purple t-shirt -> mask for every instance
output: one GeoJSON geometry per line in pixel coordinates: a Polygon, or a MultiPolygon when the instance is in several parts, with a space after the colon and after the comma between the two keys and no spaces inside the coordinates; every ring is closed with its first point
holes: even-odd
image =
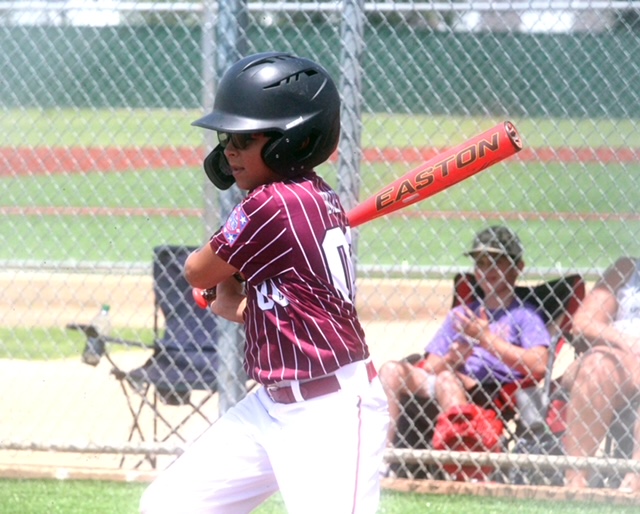
{"type": "MultiPolygon", "coordinates": [[[[515,299],[510,308],[491,311],[487,310],[490,322],[490,330],[512,344],[525,349],[529,349],[539,346],[550,347],[550,335],[540,315],[536,313],[535,308],[527,304],[522,304],[515,299]]],[[[476,345],[461,371],[471,377],[482,383],[509,383],[523,379],[522,373],[511,369],[495,356],[485,349],[476,345]]],[[[454,312],[464,308],[460,306],[449,312],[443,324],[432,340],[425,348],[425,352],[443,356],[448,352],[452,343],[457,340],[465,340],[466,336],[457,330],[454,312]]],[[[475,313],[479,314],[480,304],[476,302],[470,306],[475,313]]]]}
{"type": "Polygon", "coordinates": [[[236,206],[219,232],[213,235],[210,244],[216,254],[241,271],[247,280],[247,308],[245,312],[245,368],[250,377],[263,384],[286,380],[300,380],[326,375],[347,364],[369,358],[369,352],[354,304],[355,279],[351,257],[351,235],[346,216],[335,192],[314,172],[299,177],[258,187],[236,206]]]}

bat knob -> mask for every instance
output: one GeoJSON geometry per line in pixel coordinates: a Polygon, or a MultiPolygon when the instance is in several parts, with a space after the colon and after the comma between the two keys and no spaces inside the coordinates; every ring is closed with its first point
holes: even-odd
{"type": "Polygon", "coordinates": [[[195,302],[199,307],[203,309],[207,309],[209,305],[208,301],[207,300],[204,295],[205,290],[198,288],[193,288],[192,291],[192,295],[195,302]]]}

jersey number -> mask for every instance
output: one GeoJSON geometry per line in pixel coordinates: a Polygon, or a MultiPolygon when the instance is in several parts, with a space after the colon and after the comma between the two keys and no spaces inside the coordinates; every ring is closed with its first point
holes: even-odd
{"type": "MultiPolygon", "coordinates": [[[[329,270],[332,283],[343,299],[349,303],[353,303],[354,291],[354,272],[353,265],[350,255],[350,239],[339,226],[326,231],[322,246],[325,261],[329,270]]],[[[272,309],[275,302],[284,307],[289,304],[286,299],[270,279],[260,284],[257,297],[259,308],[264,311],[272,309]]]]}
{"type": "Polygon", "coordinates": [[[326,232],[322,245],[325,260],[328,266],[333,284],[339,292],[344,300],[352,303],[354,296],[354,277],[355,275],[352,261],[350,257],[350,236],[344,233],[341,227],[335,227],[326,232]]]}

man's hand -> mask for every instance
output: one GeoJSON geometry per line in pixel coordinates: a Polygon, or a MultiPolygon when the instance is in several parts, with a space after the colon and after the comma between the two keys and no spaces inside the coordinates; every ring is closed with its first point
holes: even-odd
{"type": "Polygon", "coordinates": [[[457,319],[457,327],[460,332],[472,339],[481,343],[485,340],[489,332],[489,322],[488,317],[484,308],[481,308],[478,316],[467,306],[463,306],[463,309],[454,313],[457,319]]]}
{"type": "Polygon", "coordinates": [[[452,343],[446,358],[446,362],[455,370],[462,367],[472,352],[474,345],[467,341],[456,340],[452,343]]]}

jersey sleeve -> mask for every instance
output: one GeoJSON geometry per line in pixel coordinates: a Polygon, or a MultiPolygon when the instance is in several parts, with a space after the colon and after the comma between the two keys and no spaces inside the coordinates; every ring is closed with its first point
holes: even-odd
{"type": "Polygon", "coordinates": [[[242,202],[235,207],[220,230],[211,239],[210,244],[215,253],[224,260],[241,271],[248,280],[263,281],[276,275],[289,266],[288,260],[291,259],[291,246],[285,243],[288,236],[287,226],[282,223],[282,207],[276,198],[260,190],[249,196],[242,202]]]}

